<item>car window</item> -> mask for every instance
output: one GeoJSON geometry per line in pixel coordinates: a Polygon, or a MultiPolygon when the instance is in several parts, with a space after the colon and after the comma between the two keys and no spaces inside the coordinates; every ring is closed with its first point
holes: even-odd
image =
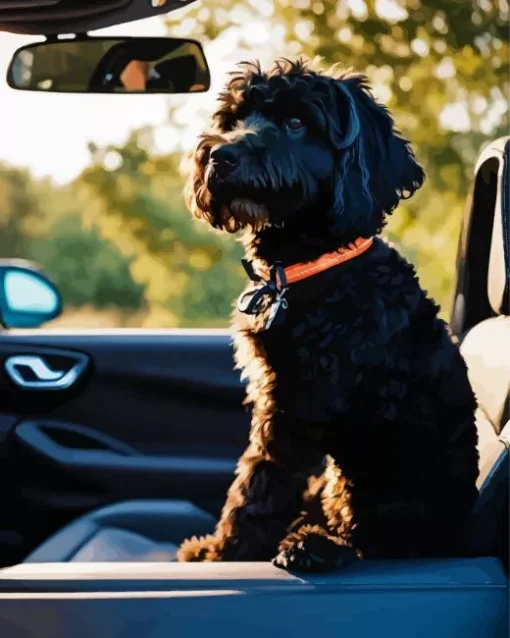
{"type": "MultiPolygon", "coordinates": [[[[443,306],[443,316],[448,317],[455,266],[455,251],[473,163],[482,144],[508,131],[508,41],[506,5],[499,3],[443,3],[384,0],[375,3],[353,0],[343,3],[328,1],[253,0],[243,3],[209,0],[159,18],[105,30],[105,34],[194,36],[204,43],[212,74],[212,88],[207,94],[179,96],[123,96],[67,95],[16,92],[0,85],[0,258],[22,258],[37,262],[58,286],[64,298],[65,312],[50,327],[227,327],[233,300],[246,281],[240,262],[242,251],[236,238],[213,232],[191,219],[183,204],[180,160],[206,122],[228,71],[240,60],[259,58],[264,64],[279,56],[317,55],[367,74],[379,99],[389,104],[405,137],[409,137],[427,173],[427,184],[413,199],[400,205],[384,233],[416,264],[423,283],[443,306]]],[[[3,33],[0,39],[0,66],[4,73],[15,48],[38,39],[3,33]]]]}

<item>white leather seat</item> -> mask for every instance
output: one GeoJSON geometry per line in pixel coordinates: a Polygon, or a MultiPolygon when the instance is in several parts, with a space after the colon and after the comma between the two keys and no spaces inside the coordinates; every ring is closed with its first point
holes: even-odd
{"type": "Polygon", "coordinates": [[[494,214],[487,280],[487,298],[494,316],[479,322],[464,335],[461,345],[461,352],[467,364],[470,381],[478,401],[477,422],[479,439],[478,446],[480,456],[478,486],[480,493],[466,528],[466,546],[474,554],[488,554],[500,557],[508,569],[508,535],[510,463],[510,423],[508,411],[510,388],[510,314],[508,293],[510,267],[505,252],[504,234],[510,232],[506,225],[510,223],[507,207],[508,189],[508,159],[504,161],[510,139],[503,138],[492,145],[481,155],[476,171],[482,173],[486,165],[492,171],[497,170],[496,188],[494,210],[480,211],[489,215],[494,214]]]}
{"type": "Polygon", "coordinates": [[[503,197],[504,181],[509,176],[505,173],[504,152],[508,140],[503,138],[490,146],[480,157],[474,173],[484,178],[483,172],[489,161],[495,157],[500,160],[496,165],[491,161],[490,170],[497,166],[497,174],[495,184],[494,211],[481,211],[493,217],[492,234],[487,281],[487,297],[495,316],[482,321],[475,326],[464,336],[461,346],[461,352],[468,366],[469,377],[478,402],[477,421],[479,437],[480,469],[478,484],[481,486],[499,454],[504,450],[505,444],[500,438],[500,434],[509,417],[508,412],[508,399],[510,391],[510,314],[508,295],[508,265],[505,261],[503,213],[503,197]]]}
{"type": "Polygon", "coordinates": [[[499,316],[482,322],[469,331],[462,342],[461,351],[467,363],[470,380],[478,401],[477,422],[479,440],[478,447],[480,455],[478,486],[482,485],[498,457],[505,448],[504,438],[500,437],[503,427],[508,420],[506,404],[510,389],[510,316],[499,316]]]}

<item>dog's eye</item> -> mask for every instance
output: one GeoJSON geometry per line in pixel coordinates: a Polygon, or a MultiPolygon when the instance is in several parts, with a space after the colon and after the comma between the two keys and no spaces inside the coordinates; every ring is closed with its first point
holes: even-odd
{"type": "Polygon", "coordinates": [[[299,132],[303,130],[304,130],[305,126],[304,122],[299,118],[298,117],[294,117],[287,120],[286,119],[285,125],[288,130],[292,132],[299,132]]]}

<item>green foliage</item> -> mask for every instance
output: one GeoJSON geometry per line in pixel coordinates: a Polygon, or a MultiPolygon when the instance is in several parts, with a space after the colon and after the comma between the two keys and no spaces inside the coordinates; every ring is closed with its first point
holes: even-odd
{"type": "Polygon", "coordinates": [[[32,260],[42,265],[58,286],[62,293],[67,306],[75,308],[92,304],[99,309],[110,307],[125,309],[137,309],[144,305],[143,288],[132,281],[129,269],[129,261],[109,242],[102,238],[96,229],[84,228],[82,215],[68,188],[57,188],[49,181],[34,181],[26,170],[3,167],[0,173],[0,256],[6,258],[23,258],[32,260]]]}
{"type": "Polygon", "coordinates": [[[145,326],[209,325],[224,322],[229,314],[232,300],[241,289],[242,280],[239,262],[241,251],[237,243],[194,222],[184,206],[182,199],[182,179],[178,173],[178,156],[155,156],[143,148],[147,131],[134,132],[124,147],[92,148],[93,156],[92,163],[74,184],[75,191],[89,221],[124,254],[131,260],[130,270],[134,281],[144,287],[144,295],[150,311],[145,326]]]}
{"type": "Polygon", "coordinates": [[[133,282],[129,269],[129,261],[117,251],[111,243],[104,240],[95,228],[84,228],[81,215],[74,212],[60,218],[50,227],[44,237],[38,237],[32,240],[30,248],[30,258],[43,265],[45,270],[59,288],[67,305],[73,308],[79,308],[93,303],[96,309],[115,308],[127,311],[138,309],[144,305],[143,287],[133,282]]]}
{"type": "MultiPolygon", "coordinates": [[[[225,32],[237,34],[239,49],[250,50],[252,31],[243,27],[252,21],[268,33],[266,50],[273,56],[321,55],[327,63],[337,63],[368,74],[377,97],[389,105],[403,134],[410,139],[427,173],[427,183],[417,195],[396,210],[386,233],[417,266],[424,286],[438,299],[447,315],[452,291],[455,255],[462,213],[470,185],[473,165],[480,148],[492,138],[508,133],[509,49],[508,4],[497,0],[359,0],[243,0],[207,0],[171,14],[166,22],[173,35],[192,35],[206,41],[225,36],[225,32]]],[[[124,146],[100,148],[91,146],[91,163],[71,186],[64,188],[33,180],[27,171],[3,167],[0,173],[0,255],[36,258],[57,281],[69,306],[91,304],[98,309],[111,305],[129,312],[137,308],[145,314],[145,326],[209,326],[226,324],[233,298],[237,295],[244,279],[239,266],[241,248],[235,241],[192,221],[182,202],[182,177],[178,174],[179,153],[163,156],[154,155],[150,129],[134,132],[124,146]]]]}
{"type": "Polygon", "coordinates": [[[26,258],[29,253],[30,222],[37,222],[41,215],[38,199],[34,189],[30,174],[27,170],[21,170],[0,165],[0,257],[26,258]]]}

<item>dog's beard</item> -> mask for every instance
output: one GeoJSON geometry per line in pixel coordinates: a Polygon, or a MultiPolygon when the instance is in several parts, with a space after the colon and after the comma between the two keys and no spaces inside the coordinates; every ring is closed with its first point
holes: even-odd
{"type": "Polygon", "coordinates": [[[257,197],[252,195],[253,189],[242,185],[237,185],[233,187],[219,188],[211,178],[211,166],[209,165],[205,171],[202,194],[202,200],[211,213],[209,221],[214,226],[225,230],[230,233],[234,233],[241,229],[250,228],[254,232],[258,232],[270,223],[270,214],[267,206],[257,197]]]}
{"type": "Polygon", "coordinates": [[[224,217],[231,216],[239,223],[242,228],[250,227],[255,232],[262,230],[266,225],[270,223],[270,217],[268,209],[264,204],[255,202],[252,199],[239,197],[232,200],[228,206],[222,206],[222,213],[224,217]]]}
{"type": "Polygon", "coordinates": [[[231,233],[241,229],[247,229],[258,232],[267,228],[283,228],[287,222],[291,220],[300,209],[302,205],[301,201],[295,197],[295,192],[289,188],[278,191],[260,190],[249,185],[235,185],[210,193],[211,208],[214,212],[214,216],[219,225],[231,233]]]}

